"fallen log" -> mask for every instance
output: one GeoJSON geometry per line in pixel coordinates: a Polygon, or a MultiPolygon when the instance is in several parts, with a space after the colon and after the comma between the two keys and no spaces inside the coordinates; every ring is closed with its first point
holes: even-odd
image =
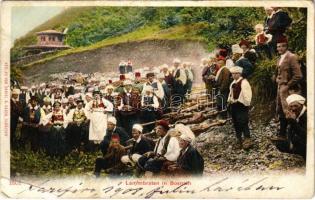
{"type": "Polygon", "coordinates": [[[194,133],[196,137],[200,135],[202,133],[206,131],[210,128],[216,126],[225,124],[228,120],[215,120],[209,123],[205,122],[204,122],[200,124],[191,125],[189,126],[194,133]]]}
{"type": "Polygon", "coordinates": [[[190,108],[181,109],[180,112],[189,112],[198,110],[203,109],[210,106],[213,106],[217,103],[213,102],[208,102],[206,103],[199,104],[189,107],[190,108]]]}

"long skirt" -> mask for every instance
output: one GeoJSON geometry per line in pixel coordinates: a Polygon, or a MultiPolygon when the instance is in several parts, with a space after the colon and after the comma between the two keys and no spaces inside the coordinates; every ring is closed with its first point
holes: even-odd
{"type": "Polygon", "coordinates": [[[65,137],[65,129],[61,126],[52,126],[50,130],[49,134],[47,138],[47,147],[46,151],[49,156],[53,156],[62,157],[66,155],[67,151],[67,149],[65,137]]]}

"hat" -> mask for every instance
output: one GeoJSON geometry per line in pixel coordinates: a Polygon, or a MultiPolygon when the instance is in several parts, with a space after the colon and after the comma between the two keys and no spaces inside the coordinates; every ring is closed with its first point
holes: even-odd
{"type": "Polygon", "coordinates": [[[242,74],[243,70],[244,69],[238,66],[234,66],[230,68],[230,72],[233,73],[238,73],[242,74]]]}
{"type": "Polygon", "coordinates": [[[53,105],[54,108],[58,103],[60,107],[61,106],[61,102],[59,101],[55,101],[53,105]]]}
{"type": "Polygon", "coordinates": [[[119,80],[124,81],[126,78],[124,74],[121,74],[119,78],[119,80]]]}
{"type": "Polygon", "coordinates": [[[170,67],[166,64],[164,64],[159,67],[162,69],[164,69],[170,67]]]}
{"type": "Polygon", "coordinates": [[[286,100],[288,104],[289,105],[294,102],[297,102],[301,104],[302,105],[304,105],[305,101],[305,98],[303,96],[296,94],[293,94],[289,95],[286,99],[286,100]]]}
{"type": "Polygon", "coordinates": [[[15,88],[12,90],[12,94],[14,94],[19,95],[20,93],[20,89],[15,88]]]}
{"type": "Polygon", "coordinates": [[[242,39],[239,44],[240,47],[244,45],[248,47],[249,48],[250,47],[250,43],[246,40],[244,40],[242,39]]]}
{"type": "Polygon", "coordinates": [[[141,77],[141,73],[139,72],[135,72],[135,77],[141,77]]]}
{"type": "Polygon", "coordinates": [[[47,97],[44,97],[43,101],[46,102],[51,102],[51,100],[49,96],[45,96],[47,97]]]}
{"type": "Polygon", "coordinates": [[[134,124],[132,128],[133,129],[137,130],[142,133],[143,129],[143,126],[139,124],[134,124]]]}
{"type": "Polygon", "coordinates": [[[218,51],[219,56],[221,56],[225,58],[226,56],[227,58],[227,54],[228,54],[226,49],[219,49],[219,53],[218,51]]]}
{"type": "Polygon", "coordinates": [[[113,81],[112,80],[108,80],[108,83],[111,84],[112,84],[113,81]]]}
{"type": "Polygon", "coordinates": [[[92,93],[88,92],[87,91],[86,96],[88,96],[92,98],[93,97],[92,93]]]}
{"type": "Polygon", "coordinates": [[[115,140],[120,140],[120,138],[118,134],[114,134],[111,136],[111,140],[117,139],[115,140]]]}
{"type": "Polygon", "coordinates": [[[178,63],[178,64],[182,62],[177,58],[176,57],[173,61],[173,63],[178,63]]]}
{"type": "Polygon", "coordinates": [[[195,135],[194,134],[189,127],[184,125],[185,124],[176,124],[175,126],[175,130],[176,130],[181,133],[181,136],[180,136],[183,140],[191,142],[195,139],[195,135]]]}
{"type": "Polygon", "coordinates": [[[132,82],[129,80],[125,80],[123,83],[124,86],[128,85],[132,85],[132,82]]]}
{"type": "Polygon", "coordinates": [[[143,92],[151,92],[152,93],[153,91],[153,87],[149,85],[145,86],[143,90],[145,91],[143,92]]]}
{"type": "Polygon", "coordinates": [[[157,122],[156,125],[157,126],[162,126],[165,130],[169,130],[170,129],[169,124],[169,122],[165,120],[161,120],[157,122]]]}
{"type": "Polygon", "coordinates": [[[21,86],[21,90],[28,90],[28,87],[24,86],[21,86]]]}
{"type": "Polygon", "coordinates": [[[235,54],[237,53],[242,54],[243,53],[243,49],[240,48],[239,44],[236,44],[232,45],[232,53],[235,54]]]}
{"type": "Polygon", "coordinates": [[[83,103],[85,102],[81,99],[77,99],[76,102],[78,105],[79,103],[83,103]]]}
{"type": "Polygon", "coordinates": [[[282,35],[277,39],[277,43],[286,43],[287,44],[288,43],[288,39],[283,35],[282,35]]]}
{"type": "Polygon", "coordinates": [[[146,75],[146,77],[149,77],[154,76],[154,72],[148,72],[146,75]]]}
{"type": "Polygon", "coordinates": [[[109,117],[107,121],[115,125],[117,124],[117,121],[115,117],[109,117]]]}

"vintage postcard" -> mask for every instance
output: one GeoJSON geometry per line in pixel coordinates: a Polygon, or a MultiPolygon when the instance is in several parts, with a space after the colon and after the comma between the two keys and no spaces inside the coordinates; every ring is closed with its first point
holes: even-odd
{"type": "Polygon", "coordinates": [[[117,198],[121,199],[224,198],[313,198],[314,191],[314,3],[310,1],[252,1],[1,1],[0,102],[1,109],[0,128],[0,198],[117,198]]]}

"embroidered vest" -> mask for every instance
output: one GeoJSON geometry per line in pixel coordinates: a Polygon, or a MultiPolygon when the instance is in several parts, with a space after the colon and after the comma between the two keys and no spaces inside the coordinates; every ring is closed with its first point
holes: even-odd
{"type": "Polygon", "coordinates": [[[232,84],[233,99],[236,99],[234,100],[238,99],[241,91],[241,87],[242,81],[243,80],[242,78],[239,82],[235,83],[232,84]]]}

